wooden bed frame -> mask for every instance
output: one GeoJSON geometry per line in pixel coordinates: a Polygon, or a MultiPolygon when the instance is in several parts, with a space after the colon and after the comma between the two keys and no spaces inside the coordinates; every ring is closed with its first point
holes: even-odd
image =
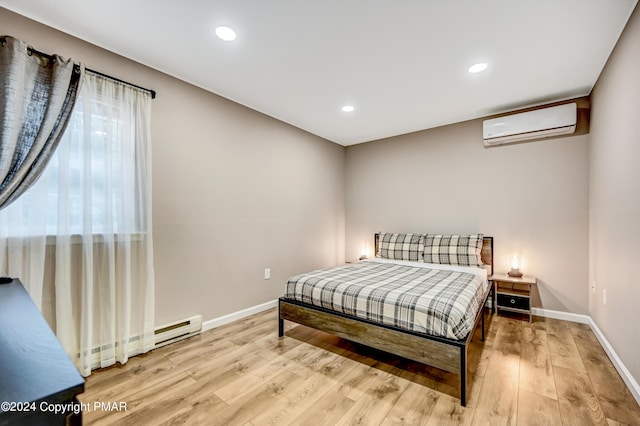
{"type": "MultiPolygon", "coordinates": [[[[476,317],[473,328],[465,338],[457,340],[418,333],[362,319],[281,297],[279,303],[278,337],[284,336],[284,320],[288,320],[332,334],[337,336],[400,356],[453,373],[460,375],[460,398],[462,406],[466,406],[467,352],[473,333],[479,322],[482,326],[482,342],[485,338],[485,328],[484,309],[491,290],[488,291],[476,317]]],[[[488,272],[489,277],[493,270],[493,237],[484,237],[482,253],[482,262],[491,268],[488,272]]],[[[375,234],[375,253],[378,251],[378,234],[375,234]]]]}

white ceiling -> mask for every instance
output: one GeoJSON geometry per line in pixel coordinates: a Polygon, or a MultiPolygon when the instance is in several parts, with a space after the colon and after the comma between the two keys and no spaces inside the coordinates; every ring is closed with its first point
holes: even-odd
{"type": "Polygon", "coordinates": [[[526,106],[589,94],[638,0],[452,0],[120,0],[98,1],[76,0],[0,0],[4,7],[220,95],[344,146],[467,120],[526,106]],[[212,34],[218,24],[233,27],[239,37],[233,42],[222,42],[212,34]],[[489,63],[486,72],[469,74],[467,68],[477,62],[489,63]],[[343,113],[340,108],[347,103],[355,106],[355,112],[343,113]]]}

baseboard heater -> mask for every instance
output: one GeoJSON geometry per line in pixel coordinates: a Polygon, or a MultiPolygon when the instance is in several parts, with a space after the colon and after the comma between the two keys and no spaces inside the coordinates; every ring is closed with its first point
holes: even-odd
{"type": "Polygon", "coordinates": [[[199,334],[202,330],[202,315],[197,315],[186,319],[174,322],[157,327],[154,332],[155,336],[155,344],[154,348],[158,348],[193,336],[199,334]]]}
{"type": "MultiPolygon", "coordinates": [[[[154,333],[154,346],[150,349],[155,349],[193,336],[199,334],[202,330],[202,316],[198,315],[183,320],[177,321],[155,328],[154,333]]],[[[106,360],[101,358],[103,352],[107,351],[113,348],[113,344],[108,344],[101,347],[94,347],[91,351],[91,369],[93,370],[115,364],[115,358],[107,359],[106,360]]],[[[141,354],[139,345],[133,344],[141,339],[141,335],[136,335],[129,338],[129,343],[133,345],[128,350],[127,357],[129,358],[141,354]]],[[[76,355],[79,359],[80,354],[76,355]]],[[[116,343],[116,347],[120,344],[116,343]]]]}

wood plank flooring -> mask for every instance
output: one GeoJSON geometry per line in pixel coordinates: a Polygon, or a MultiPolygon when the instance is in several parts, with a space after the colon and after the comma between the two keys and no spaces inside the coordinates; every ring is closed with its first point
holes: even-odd
{"type": "Polygon", "coordinates": [[[277,312],[273,309],[131,359],[127,363],[94,372],[87,380],[85,393],[79,399],[91,409],[83,412],[85,425],[171,425],[175,424],[206,425],[438,425],[640,425],[640,409],[588,326],[538,317],[530,324],[515,318],[487,314],[487,339],[480,342],[480,330],[476,331],[469,353],[468,406],[459,406],[459,376],[287,322],[285,337],[277,338],[277,312]],[[126,411],[94,409],[94,402],[126,402],[126,411]]]}

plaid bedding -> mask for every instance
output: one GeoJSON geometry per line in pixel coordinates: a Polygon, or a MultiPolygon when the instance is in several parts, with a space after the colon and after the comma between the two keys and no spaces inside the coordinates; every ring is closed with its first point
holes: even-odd
{"type": "Polygon", "coordinates": [[[379,239],[379,250],[375,257],[379,258],[412,261],[422,261],[424,249],[424,235],[414,234],[381,233],[379,239]]]}
{"type": "Polygon", "coordinates": [[[285,298],[291,299],[363,319],[421,333],[454,339],[464,339],[472,330],[477,313],[489,288],[487,280],[473,273],[417,267],[402,264],[367,261],[303,274],[290,278],[286,286],[285,298]]]}
{"type": "Polygon", "coordinates": [[[481,253],[483,245],[483,234],[471,235],[440,235],[426,234],[424,241],[424,252],[422,261],[428,263],[470,266],[482,266],[481,253]]]}

